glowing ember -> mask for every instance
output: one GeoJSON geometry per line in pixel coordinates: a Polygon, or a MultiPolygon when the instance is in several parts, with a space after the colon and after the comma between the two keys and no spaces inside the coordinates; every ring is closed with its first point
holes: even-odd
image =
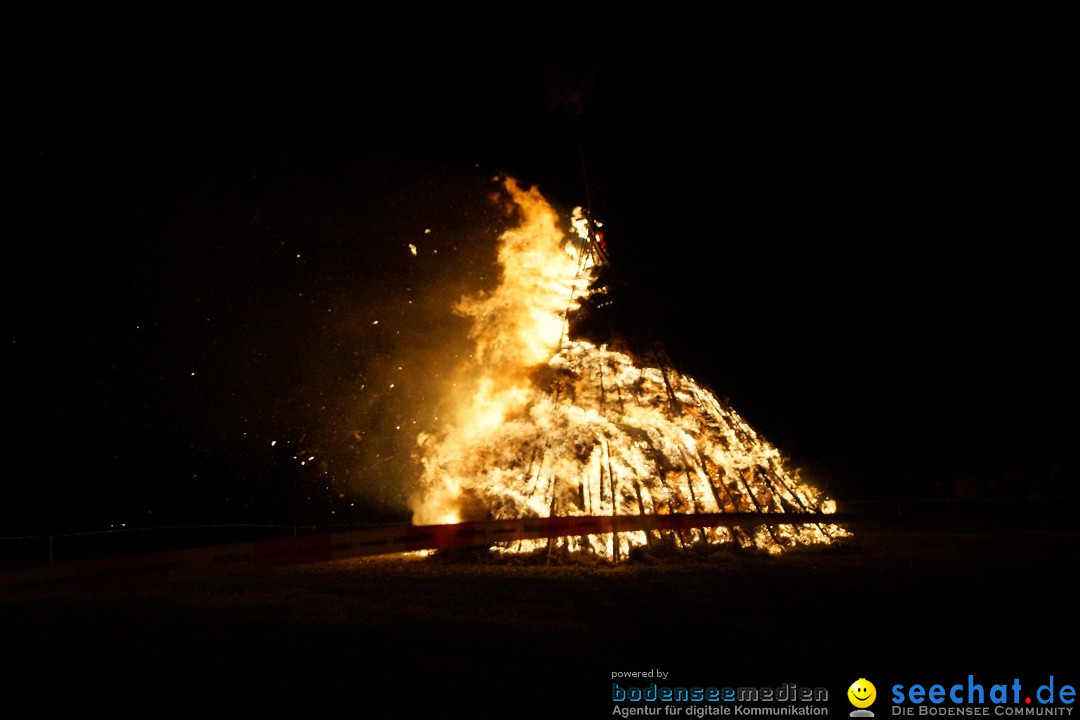
{"type": "MultiPolygon", "coordinates": [[[[535,188],[526,191],[508,177],[502,182],[520,222],[502,235],[499,248],[500,282],[493,290],[461,298],[455,311],[472,319],[473,356],[459,371],[454,416],[440,432],[418,436],[423,474],[411,504],[416,525],[547,516],[754,512],[783,513],[832,513],[836,506],[786,468],[782,455],[709,391],[656,358],[650,365],[639,365],[628,353],[569,337],[568,315],[588,293],[599,249],[583,212],[576,210],[565,235],[558,215],[535,188]]],[[[661,537],[644,531],[560,539],[563,548],[618,558],[631,547],[662,541],[730,543],[776,552],[801,543],[825,543],[848,532],[830,523],[743,528],[702,528],[661,537]]],[[[534,551],[547,540],[517,542],[503,551],[534,551]]]]}

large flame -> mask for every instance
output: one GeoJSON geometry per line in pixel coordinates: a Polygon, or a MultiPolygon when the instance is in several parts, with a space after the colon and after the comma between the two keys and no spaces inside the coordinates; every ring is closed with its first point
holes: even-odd
{"type": "MultiPolygon", "coordinates": [[[[412,502],[414,524],[561,515],[616,515],[737,512],[832,512],[836,507],[787,469],[779,452],[709,391],[655,357],[650,365],[640,365],[626,352],[569,337],[568,316],[589,292],[597,250],[579,208],[565,233],[560,218],[536,188],[525,190],[511,177],[501,183],[520,222],[499,238],[500,282],[493,290],[463,297],[454,309],[472,320],[473,356],[457,373],[455,415],[441,431],[418,437],[423,472],[412,502]]],[[[734,542],[775,552],[798,543],[823,543],[847,533],[832,524],[804,524],[743,529],[705,528],[665,538],[675,542],[734,542]]],[[[617,535],[566,538],[561,541],[570,551],[586,550],[614,558],[631,547],[665,539],[642,531],[617,535]]],[[[523,541],[506,550],[525,551],[539,547],[543,541],[523,541]]]]}

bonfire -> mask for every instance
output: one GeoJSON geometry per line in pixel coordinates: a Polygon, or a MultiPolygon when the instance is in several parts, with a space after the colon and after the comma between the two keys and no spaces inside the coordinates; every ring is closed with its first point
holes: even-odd
{"type": "MultiPolygon", "coordinates": [[[[411,504],[414,525],[571,516],[634,517],[751,513],[825,516],[835,512],[835,502],[801,479],[781,453],[706,387],[674,368],[664,353],[655,351],[642,358],[616,343],[598,343],[572,335],[570,319],[592,292],[597,269],[607,259],[596,221],[581,208],[562,218],[536,188],[524,188],[509,177],[501,179],[497,202],[503,203],[514,225],[501,235],[498,252],[500,278],[497,287],[460,298],[454,310],[471,321],[472,355],[455,371],[453,414],[440,429],[416,438],[422,474],[411,504]]],[[[829,543],[849,533],[821,517],[821,521],[725,525],[712,522],[677,530],[644,529],[497,543],[497,552],[527,553],[554,546],[568,553],[586,553],[617,560],[635,548],[658,543],[683,546],[728,544],[775,553],[801,545],[829,543]]]]}

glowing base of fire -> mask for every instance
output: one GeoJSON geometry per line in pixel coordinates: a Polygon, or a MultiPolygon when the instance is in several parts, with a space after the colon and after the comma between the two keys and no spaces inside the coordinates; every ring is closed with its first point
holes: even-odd
{"type": "Polygon", "coordinates": [[[775,556],[788,549],[804,545],[828,544],[840,539],[851,537],[850,533],[837,525],[823,524],[793,531],[776,531],[760,526],[749,533],[725,528],[705,528],[689,530],[682,533],[671,531],[648,533],[644,531],[559,538],[551,540],[523,540],[511,543],[498,543],[491,549],[498,554],[518,555],[536,554],[554,550],[563,554],[592,556],[611,559],[627,558],[635,548],[658,548],[684,550],[699,546],[730,545],[745,550],[759,550],[775,556]]]}

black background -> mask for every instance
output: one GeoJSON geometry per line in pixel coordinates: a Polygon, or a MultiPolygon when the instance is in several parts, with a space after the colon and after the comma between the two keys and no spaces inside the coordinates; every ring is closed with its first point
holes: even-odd
{"type": "MultiPolygon", "coordinates": [[[[17,18],[4,30],[2,129],[5,458],[2,523],[10,531],[50,531],[206,520],[300,522],[404,511],[400,485],[378,462],[401,451],[391,440],[379,453],[341,440],[400,422],[402,407],[357,389],[392,365],[399,346],[372,331],[370,321],[431,281],[463,291],[489,271],[467,248],[496,222],[483,199],[496,172],[536,186],[561,210],[588,203],[604,224],[613,267],[620,279],[619,321],[663,343],[676,366],[715,389],[812,479],[838,497],[1076,495],[1076,301],[1074,296],[1076,61],[1060,19],[1049,16],[711,16],[679,9],[605,12],[550,7],[451,13],[404,7],[384,16],[305,11],[247,15],[118,14],[17,18]],[[430,229],[450,263],[407,268],[405,246],[430,229]],[[298,463],[311,450],[318,469],[298,463]]],[[[401,316],[418,341],[436,330],[401,316]]],[[[426,391],[412,387],[408,405],[422,403],[426,391]]]]}

